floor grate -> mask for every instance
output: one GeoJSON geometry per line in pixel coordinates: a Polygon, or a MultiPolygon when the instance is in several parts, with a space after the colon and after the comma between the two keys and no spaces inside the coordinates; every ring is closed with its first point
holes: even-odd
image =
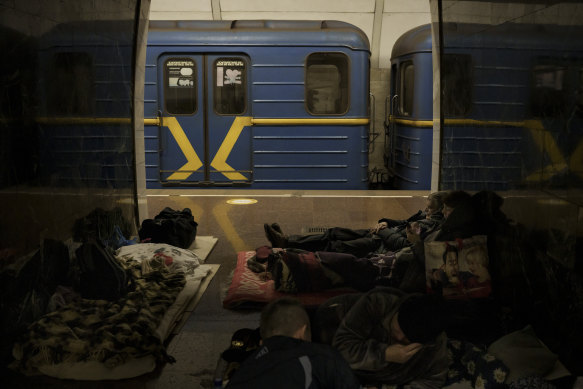
{"type": "Polygon", "coordinates": [[[305,233],[311,234],[314,233],[323,233],[327,231],[330,227],[303,227],[302,230],[305,233]]]}

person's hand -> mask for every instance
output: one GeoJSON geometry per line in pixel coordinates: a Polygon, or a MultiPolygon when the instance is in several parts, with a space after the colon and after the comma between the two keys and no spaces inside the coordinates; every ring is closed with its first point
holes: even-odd
{"type": "Polygon", "coordinates": [[[387,222],[381,222],[371,229],[372,234],[373,233],[377,233],[381,230],[387,228],[388,226],[387,222]]]}
{"type": "Polygon", "coordinates": [[[406,232],[407,240],[412,243],[416,243],[420,241],[421,241],[421,227],[418,222],[414,222],[412,223],[407,225],[406,230],[406,232]]]}
{"type": "Polygon", "coordinates": [[[418,343],[411,343],[407,345],[399,344],[394,344],[387,347],[385,351],[385,360],[388,362],[405,363],[422,348],[422,344],[418,343]]]}

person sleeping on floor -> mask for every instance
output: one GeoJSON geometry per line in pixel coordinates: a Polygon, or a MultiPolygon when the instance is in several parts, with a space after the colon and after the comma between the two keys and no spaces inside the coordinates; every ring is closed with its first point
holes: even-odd
{"type": "Polygon", "coordinates": [[[353,229],[341,227],[328,228],[323,234],[295,235],[285,235],[278,223],[264,224],[265,234],[272,247],[281,248],[292,248],[310,251],[323,251],[353,254],[357,257],[364,257],[372,253],[382,253],[390,251],[397,251],[412,244],[407,238],[407,227],[413,222],[419,230],[419,234],[422,238],[439,228],[444,219],[442,211],[443,207],[443,199],[448,192],[434,192],[427,197],[425,211],[420,210],[404,221],[387,218],[381,218],[376,225],[369,229],[353,229]]]}
{"type": "Polygon", "coordinates": [[[453,240],[467,238],[483,230],[483,226],[478,219],[479,211],[478,200],[484,197],[483,192],[473,196],[463,191],[452,191],[443,196],[443,191],[432,194],[427,198],[428,206],[421,219],[416,219],[414,214],[410,221],[392,221],[399,226],[388,227],[393,223],[387,219],[382,219],[376,228],[365,233],[347,229],[333,228],[322,234],[286,237],[276,223],[270,226],[266,224],[265,231],[273,246],[264,246],[257,249],[257,254],[247,262],[248,267],[266,279],[274,279],[276,290],[283,292],[314,292],[336,287],[347,286],[364,292],[378,286],[389,286],[410,292],[423,292],[426,288],[424,242],[453,240]],[[407,243],[391,247],[389,240],[379,238],[379,232],[393,230],[387,236],[396,235],[395,229],[401,228],[400,222],[404,222],[402,229],[407,243]],[[338,240],[339,232],[347,233],[341,236],[349,237],[362,236],[358,239],[338,240]]]}

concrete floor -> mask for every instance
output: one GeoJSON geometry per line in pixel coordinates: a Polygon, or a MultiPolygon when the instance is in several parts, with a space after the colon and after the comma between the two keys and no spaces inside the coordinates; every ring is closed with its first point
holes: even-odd
{"type": "Polygon", "coordinates": [[[133,379],[108,382],[84,382],[59,380],[45,377],[8,377],[1,385],[6,388],[122,388],[181,389],[212,388],[212,377],[218,356],[229,344],[232,333],[241,327],[257,328],[259,319],[259,311],[238,311],[223,309],[222,302],[228,289],[236,262],[236,252],[250,250],[268,243],[264,235],[263,223],[278,222],[286,233],[303,233],[308,227],[323,227],[342,226],[354,228],[372,227],[381,216],[403,220],[420,209],[424,209],[426,192],[379,191],[320,192],[316,191],[302,192],[227,190],[187,190],[148,191],[148,207],[149,217],[153,217],[166,207],[177,209],[190,208],[198,224],[198,235],[213,235],[219,240],[205,262],[221,265],[199,303],[178,334],[168,341],[168,353],[176,359],[175,363],[161,366],[153,372],[133,379]],[[246,198],[257,200],[256,204],[244,205],[227,204],[227,199],[246,198]]]}
{"type": "Polygon", "coordinates": [[[213,235],[219,238],[216,246],[207,259],[207,263],[219,263],[221,267],[193,313],[178,335],[170,341],[168,352],[178,360],[175,364],[165,366],[159,375],[142,382],[149,388],[210,388],[213,372],[218,356],[229,344],[232,333],[242,327],[257,328],[259,319],[259,312],[234,311],[222,309],[222,301],[230,284],[238,251],[250,250],[268,243],[264,234],[263,223],[278,222],[286,233],[301,233],[310,227],[341,226],[364,228],[373,226],[380,217],[403,219],[424,208],[426,192],[351,192],[330,194],[325,192],[307,192],[287,193],[275,191],[249,192],[216,191],[208,192],[203,191],[179,192],[175,195],[157,197],[153,191],[148,197],[148,208],[151,217],[167,206],[176,209],[190,208],[199,224],[198,235],[213,235]],[[247,205],[231,205],[226,201],[235,198],[255,199],[258,203],[247,205]]]}

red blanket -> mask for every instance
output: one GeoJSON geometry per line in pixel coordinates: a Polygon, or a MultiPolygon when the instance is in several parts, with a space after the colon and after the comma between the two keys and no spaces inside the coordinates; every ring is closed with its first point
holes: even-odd
{"type": "Polygon", "coordinates": [[[274,280],[262,281],[259,276],[247,267],[247,260],[255,255],[255,251],[238,252],[237,265],[234,272],[233,279],[223,303],[223,307],[229,309],[260,308],[267,303],[283,296],[295,296],[305,307],[315,307],[332,297],[342,294],[356,292],[356,290],[349,288],[341,288],[329,289],[318,292],[292,294],[279,292],[274,289],[274,280]]]}

